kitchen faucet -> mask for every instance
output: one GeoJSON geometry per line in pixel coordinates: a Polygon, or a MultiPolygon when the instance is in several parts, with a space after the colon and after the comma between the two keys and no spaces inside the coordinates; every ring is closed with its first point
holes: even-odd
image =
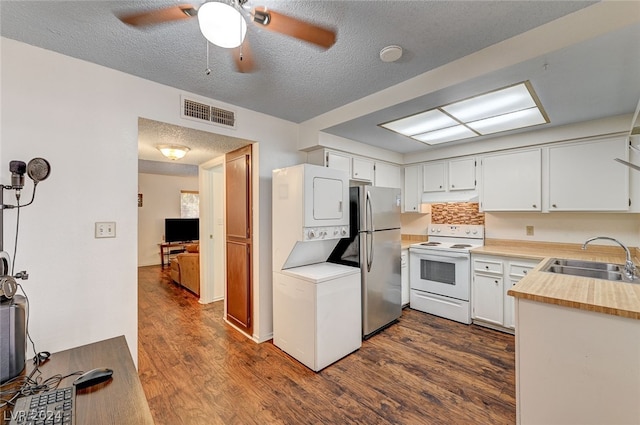
{"type": "Polygon", "coordinates": [[[632,260],[630,251],[627,246],[622,243],[614,238],[603,236],[598,236],[589,239],[582,244],[582,249],[586,251],[587,244],[593,241],[600,239],[609,240],[614,242],[620,245],[625,251],[626,255],[626,259],[625,266],[624,270],[627,276],[632,280],[635,278],[636,267],[632,260]]]}

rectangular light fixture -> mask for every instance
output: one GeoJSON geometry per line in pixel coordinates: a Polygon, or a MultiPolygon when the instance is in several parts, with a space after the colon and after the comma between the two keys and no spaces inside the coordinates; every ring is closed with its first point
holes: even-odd
{"type": "Polygon", "coordinates": [[[530,82],[526,81],[514,85],[476,96],[379,125],[379,126],[427,144],[438,144],[532,126],[547,123],[549,120],[536,95],[530,82]]]}
{"type": "Polygon", "coordinates": [[[477,136],[477,133],[462,125],[458,125],[446,128],[412,136],[415,139],[428,144],[437,144],[449,142],[455,140],[459,140],[477,136]]]}
{"type": "Polygon", "coordinates": [[[404,135],[412,135],[424,133],[448,127],[451,127],[460,124],[448,115],[437,109],[433,109],[425,112],[403,118],[386,124],[382,124],[381,126],[404,135]]]}
{"type": "Polygon", "coordinates": [[[499,132],[522,128],[545,123],[546,121],[539,110],[535,107],[531,108],[483,119],[473,122],[467,123],[468,126],[482,135],[491,134],[499,132]]]}

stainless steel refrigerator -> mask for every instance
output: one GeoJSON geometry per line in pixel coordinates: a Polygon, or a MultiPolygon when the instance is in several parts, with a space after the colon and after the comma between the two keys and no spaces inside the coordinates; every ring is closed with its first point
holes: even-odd
{"type": "Polygon", "coordinates": [[[368,186],[350,187],[350,237],[342,239],[338,244],[329,258],[329,261],[361,268],[362,288],[362,334],[365,339],[395,322],[401,315],[401,265],[400,254],[401,250],[400,205],[401,199],[400,189],[368,186]]]}

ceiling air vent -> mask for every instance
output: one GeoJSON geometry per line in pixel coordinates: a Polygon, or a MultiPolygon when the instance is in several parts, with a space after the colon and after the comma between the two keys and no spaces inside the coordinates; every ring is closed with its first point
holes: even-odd
{"type": "Polygon", "coordinates": [[[235,117],[235,112],[230,110],[223,109],[204,102],[196,101],[182,96],[181,101],[182,101],[181,116],[184,118],[207,122],[208,123],[229,128],[236,128],[235,117]]]}

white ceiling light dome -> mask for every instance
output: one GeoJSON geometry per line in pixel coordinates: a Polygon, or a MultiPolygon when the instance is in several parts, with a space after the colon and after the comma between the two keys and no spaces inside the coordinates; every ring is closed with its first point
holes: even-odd
{"type": "Polygon", "coordinates": [[[190,149],[190,148],[180,145],[158,145],[157,148],[164,156],[171,160],[178,160],[183,158],[190,149]]]}
{"type": "Polygon", "coordinates": [[[213,1],[203,4],[199,9],[197,15],[200,29],[204,37],[210,42],[220,47],[227,48],[234,48],[241,45],[245,37],[247,29],[247,25],[245,20],[241,13],[234,7],[226,3],[213,1]]]}

